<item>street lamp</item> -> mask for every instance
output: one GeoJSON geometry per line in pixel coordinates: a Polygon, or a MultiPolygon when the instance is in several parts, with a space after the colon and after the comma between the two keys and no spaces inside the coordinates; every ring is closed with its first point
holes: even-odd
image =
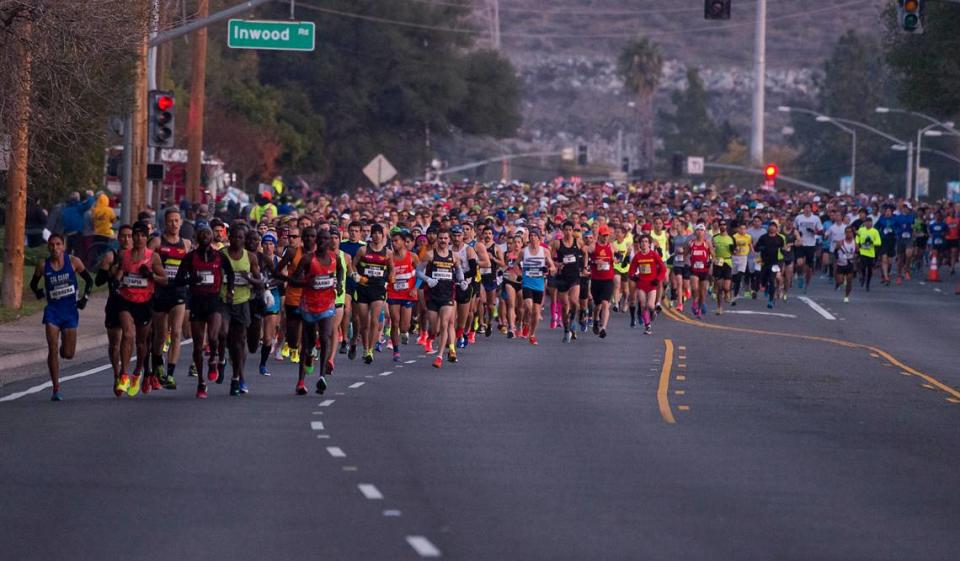
{"type": "MultiPolygon", "coordinates": [[[[954,135],[960,135],[960,131],[958,131],[954,128],[955,124],[953,121],[941,121],[929,115],[914,111],[880,106],[875,108],[875,112],[882,114],[886,114],[893,113],[911,115],[925,120],[932,124],[918,130],[916,146],[916,162],[914,168],[915,177],[919,177],[919,171],[921,167],[922,141],[923,136],[942,136],[945,132],[933,130],[938,127],[945,129],[954,135]]],[[[907,192],[907,197],[910,198],[911,193],[907,192]]]]}
{"type": "Polygon", "coordinates": [[[812,110],[787,106],[779,106],[777,111],[788,113],[794,112],[812,115],[817,122],[829,123],[846,132],[852,136],[851,161],[851,194],[856,192],[856,173],[857,151],[857,134],[856,130],[840,123],[831,117],[812,110]]]}

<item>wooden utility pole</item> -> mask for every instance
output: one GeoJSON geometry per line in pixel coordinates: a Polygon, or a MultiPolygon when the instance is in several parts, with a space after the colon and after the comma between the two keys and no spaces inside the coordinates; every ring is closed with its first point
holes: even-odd
{"type": "Polygon", "coordinates": [[[7,175],[7,198],[5,212],[5,246],[2,288],[2,304],[5,309],[21,309],[23,287],[25,224],[28,158],[29,154],[29,125],[31,113],[32,64],[31,46],[33,31],[33,25],[29,17],[19,17],[14,19],[12,36],[14,44],[14,55],[16,67],[10,70],[17,76],[12,94],[14,109],[14,120],[11,127],[10,166],[7,175]]]}
{"type": "Polygon", "coordinates": [[[146,188],[147,122],[147,38],[145,34],[143,41],[138,47],[135,72],[132,138],[132,176],[131,191],[132,195],[131,220],[136,220],[136,214],[145,209],[147,205],[146,188]]]}
{"type": "MultiPolygon", "coordinates": [[[[192,45],[192,70],[190,104],[188,115],[187,133],[188,137],[187,190],[187,198],[192,202],[200,202],[200,190],[202,163],[203,131],[205,96],[205,63],[207,47],[207,28],[202,28],[194,33],[194,41],[192,45]]],[[[201,19],[207,17],[209,13],[209,5],[208,0],[199,0],[196,18],[201,19]]]]}

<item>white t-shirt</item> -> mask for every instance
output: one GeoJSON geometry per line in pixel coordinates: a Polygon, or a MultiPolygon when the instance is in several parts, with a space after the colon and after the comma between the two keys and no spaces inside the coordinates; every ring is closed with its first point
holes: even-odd
{"type": "Polygon", "coordinates": [[[817,215],[811,214],[809,218],[802,214],[795,218],[795,226],[801,238],[801,245],[808,247],[816,245],[817,230],[818,231],[823,229],[821,220],[817,215]]]}
{"type": "Polygon", "coordinates": [[[830,245],[831,251],[835,251],[838,246],[844,239],[845,228],[849,225],[842,223],[833,223],[827,233],[827,235],[830,241],[830,245]]]}

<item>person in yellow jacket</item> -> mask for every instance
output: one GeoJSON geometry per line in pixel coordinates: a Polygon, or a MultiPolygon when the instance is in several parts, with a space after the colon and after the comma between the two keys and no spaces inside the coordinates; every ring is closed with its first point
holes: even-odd
{"type": "Polygon", "coordinates": [[[270,218],[278,216],[278,209],[272,202],[272,195],[269,191],[265,191],[257,197],[257,205],[252,207],[249,214],[249,218],[254,222],[258,223],[266,216],[270,218]]]}
{"type": "Polygon", "coordinates": [[[110,207],[109,198],[106,194],[100,193],[96,199],[94,205],[91,209],[91,219],[94,236],[98,236],[110,238],[114,237],[113,225],[117,218],[114,210],[110,207]]]}
{"type": "Polygon", "coordinates": [[[881,238],[878,230],[873,227],[873,219],[868,215],[863,222],[856,235],[856,243],[859,249],[860,281],[860,285],[869,291],[876,257],[876,248],[881,245],[881,238]]]}

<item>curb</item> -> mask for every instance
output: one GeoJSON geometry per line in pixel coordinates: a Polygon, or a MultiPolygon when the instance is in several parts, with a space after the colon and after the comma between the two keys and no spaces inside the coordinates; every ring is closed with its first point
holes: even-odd
{"type": "MultiPolygon", "coordinates": [[[[14,353],[0,357],[1,364],[0,369],[0,387],[15,382],[31,378],[48,377],[46,365],[47,349],[42,348],[18,353],[14,353]],[[22,367],[36,363],[39,370],[26,369],[22,367]]],[[[76,354],[109,344],[106,334],[82,337],[78,337],[76,345],[76,354]]],[[[61,371],[64,365],[61,364],[61,371]]]]}

